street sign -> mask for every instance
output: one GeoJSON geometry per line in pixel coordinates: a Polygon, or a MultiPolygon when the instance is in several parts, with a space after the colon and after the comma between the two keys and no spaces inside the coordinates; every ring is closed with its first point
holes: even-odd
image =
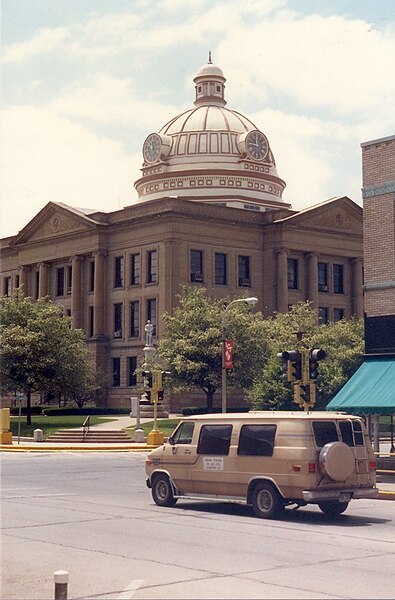
{"type": "Polygon", "coordinates": [[[16,400],[19,402],[27,401],[27,395],[25,393],[17,392],[16,395],[16,400]]]}

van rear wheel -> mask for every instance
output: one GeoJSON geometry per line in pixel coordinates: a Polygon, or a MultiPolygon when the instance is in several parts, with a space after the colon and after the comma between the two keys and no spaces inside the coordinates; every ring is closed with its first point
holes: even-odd
{"type": "Polygon", "coordinates": [[[333,501],[325,501],[318,503],[320,510],[326,515],[330,517],[335,517],[341,514],[347,509],[349,502],[340,502],[335,500],[333,501]]]}
{"type": "Polygon", "coordinates": [[[154,501],[157,505],[162,506],[170,507],[175,505],[178,499],[174,498],[172,487],[169,479],[167,475],[163,474],[159,474],[154,477],[152,484],[152,496],[154,501]]]}
{"type": "Polygon", "coordinates": [[[276,518],[284,508],[284,503],[282,498],[276,488],[270,482],[262,482],[255,485],[252,495],[252,504],[256,517],[271,519],[276,518]]]}

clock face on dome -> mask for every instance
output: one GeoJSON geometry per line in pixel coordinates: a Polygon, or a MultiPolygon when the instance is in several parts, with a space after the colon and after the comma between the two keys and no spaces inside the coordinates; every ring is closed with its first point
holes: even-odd
{"type": "Polygon", "coordinates": [[[266,138],[261,132],[257,131],[251,131],[246,138],[245,145],[247,153],[252,159],[257,160],[262,160],[267,154],[269,149],[268,142],[266,138]]]}
{"type": "Polygon", "coordinates": [[[159,159],[161,150],[161,139],[159,135],[155,133],[151,133],[146,139],[143,145],[143,155],[146,162],[150,163],[154,163],[159,159]]]}

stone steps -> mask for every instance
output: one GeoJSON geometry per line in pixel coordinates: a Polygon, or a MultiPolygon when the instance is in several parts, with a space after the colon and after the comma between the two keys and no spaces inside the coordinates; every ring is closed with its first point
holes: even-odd
{"type": "Polygon", "coordinates": [[[131,443],[132,439],[123,431],[119,430],[110,430],[96,429],[98,430],[91,429],[84,438],[82,430],[59,430],[44,440],[47,442],[62,443],[98,443],[102,444],[105,443],[114,444],[131,443]]]}

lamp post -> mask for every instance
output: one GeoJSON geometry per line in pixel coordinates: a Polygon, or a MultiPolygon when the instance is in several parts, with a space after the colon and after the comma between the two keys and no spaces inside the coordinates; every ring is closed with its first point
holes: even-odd
{"type": "Polygon", "coordinates": [[[222,375],[221,379],[222,387],[222,413],[226,413],[227,402],[226,377],[225,359],[224,344],[226,338],[227,312],[231,306],[237,303],[245,303],[249,305],[254,306],[258,302],[258,298],[254,297],[248,297],[246,298],[242,298],[236,299],[230,302],[226,307],[223,314],[221,331],[222,335],[222,375]]]}

